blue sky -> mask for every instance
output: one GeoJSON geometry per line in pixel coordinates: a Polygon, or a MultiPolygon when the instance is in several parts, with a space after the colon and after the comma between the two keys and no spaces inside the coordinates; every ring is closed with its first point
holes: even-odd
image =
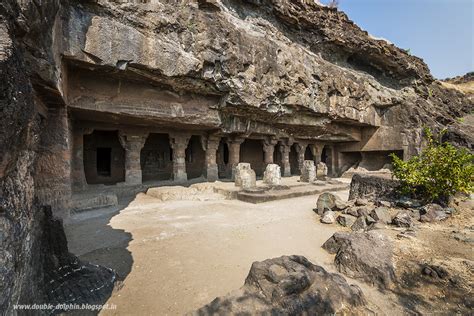
{"type": "MultiPolygon", "coordinates": [[[[410,49],[411,54],[422,58],[428,65],[433,75],[437,78],[442,79],[464,74],[470,71],[474,71],[474,27],[473,23],[474,9],[474,0],[339,0],[339,9],[345,12],[354,22],[374,36],[386,38],[397,46],[406,49],[410,49]]],[[[324,4],[329,0],[323,0],[324,4]]]]}

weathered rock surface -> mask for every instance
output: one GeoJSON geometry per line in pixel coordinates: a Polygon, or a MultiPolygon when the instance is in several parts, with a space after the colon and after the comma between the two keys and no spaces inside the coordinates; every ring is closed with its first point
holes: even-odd
{"type": "Polygon", "coordinates": [[[235,171],[235,186],[241,187],[243,189],[252,189],[256,187],[256,176],[255,171],[251,169],[251,165],[248,163],[240,163],[236,166],[235,171]]]}
{"type": "Polygon", "coordinates": [[[280,185],[281,183],[281,173],[280,166],[276,164],[268,164],[266,167],[264,174],[263,182],[266,184],[274,186],[276,185],[280,185]]]}
{"type": "Polygon", "coordinates": [[[350,227],[353,225],[357,218],[351,215],[341,214],[343,215],[339,215],[336,220],[341,225],[345,227],[350,227]]]}
{"type": "Polygon", "coordinates": [[[333,211],[326,211],[321,218],[321,222],[327,224],[331,224],[335,222],[337,214],[333,211]]]}
{"type": "Polygon", "coordinates": [[[325,211],[334,209],[336,205],[336,203],[337,197],[333,194],[329,192],[325,192],[318,197],[316,208],[319,215],[322,215],[325,211]]]}
{"type": "Polygon", "coordinates": [[[412,217],[409,213],[408,211],[401,211],[393,218],[392,223],[393,224],[399,227],[412,227],[413,225],[413,221],[412,217]]]}
{"type": "Polygon", "coordinates": [[[320,180],[326,180],[328,174],[328,170],[327,165],[323,162],[319,162],[316,167],[316,178],[320,180]]]}
{"type": "Polygon", "coordinates": [[[226,315],[230,314],[249,315],[259,314],[264,315],[302,315],[353,314],[368,312],[365,308],[365,299],[363,293],[357,286],[349,285],[343,277],[337,274],[328,273],[321,267],[313,264],[304,257],[300,256],[283,256],[278,258],[270,259],[260,262],[254,262],[242,288],[223,297],[219,297],[207,305],[194,312],[195,315],[226,315]]]}
{"type": "Polygon", "coordinates": [[[303,182],[312,182],[317,179],[316,178],[316,167],[313,160],[306,160],[303,162],[303,166],[301,170],[300,181],[303,182]]]}
{"type": "Polygon", "coordinates": [[[381,288],[390,288],[395,280],[395,272],[393,264],[393,246],[391,241],[388,237],[377,231],[371,231],[369,232],[355,232],[351,233],[343,232],[337,232],[321,246],[330,253],[336,254],[335,260],[335,264],[338,270],[348,276],[355,278],[361,279],[368,283],[375,285],[381,288]]]}
{"type": "Polygon", "coordinates": [[[371,214],[371,217],[375,219],[375,220],[384,224],[390,224],[392,221],[392,217],[390,211],[387,207],[378,207],[374,209],[371,214]]]}
{"type": "Polygon", "coordinates": [[[456,90],[445,88],[433,79],[426,65],[419,59],[385,41],[372,38],[349,20],[345,14],[309,1],[268,0],[260,1],[133,1],[59,1],[3,0],[0,4],[0,182],[1,227],[5,227],[0,257],[6,259],[0,272],[0,310],[10,312],[12,304],[35,302],[43,284],[33,281],[42,268],[34,262],[36,247],[42,232],[38,210],[41,205],[51,205],[56,215],[67,216],[70,197],[71,142],[66,135],[75,127],[70,125],[72,112],[82,111],[95,118],[98,109],[120,127],[123,117],[142,126],[162,124],[178,129],[183,126],[245,134],[250,126],[252,132],[288,137],[293,134],[325,141],[351,141],[355,151],[404,149],[408,156],[417,152],[421,143],[421,125],[437,128],[450,124],[449,139],[464,145],[472,133],[462,133],[465,127],[456,120],[472,110],[472,101],[456,90]],[[358,142],[366,132],[372,133],[369,142],[358,142]]]}
{"type": "Polygon", "coordinates": [[[433,222],[438,221],[445,220],[448,216],[446,212],[443,207],[437,204],[431,203],[432,204],[425,205],[421,210],[421,215],[419,220],[422,222],[433,222]]]}
{"type": "Polygon", "coordinates": [[[396,191],[399,185],[398,181],[387,178],[380,177],[355,174],[352,178],[350,187],[349,200],[360,198],[370,197],[375,200],[382,199],[391,199],[397,196],[396,191]]]}

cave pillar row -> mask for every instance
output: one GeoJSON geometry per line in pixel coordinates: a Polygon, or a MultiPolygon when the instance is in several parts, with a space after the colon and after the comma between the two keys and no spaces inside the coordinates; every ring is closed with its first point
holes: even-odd
{"type": "Polygon", "coordinates": [[[93,128],[89,128],[75,127],[73,130],[73,135],[72,139],[73,143],[72,166],[72,179],[73,189],[78,190],[82,190],[87,188],[87,183],[85,175],[84,166],[84,135],[88,135],[93,132],[93,128]]]}
{"type": "Polygon", "coordinates": [[[185,160],[186,156],[186,149],[188,145],[191,135],[178,133],[174,133],[169,135],[170,145],[173,151],[173,180],[176,182],[180,182],[187,181],[186,162],[185,160]]]}
{"type": "Polygon", "coordinates": [[[305,159],[305,152],[308,145],[307,144],[307,143],[299,141],[296,145],[295,147],[297,152],[298,167],[301,174],[303,168],[303,164],[305,159]]]}
{"type": "Polygon", "coordinates": [[[217,152],[219,145],[220,137],[215,136],[211,136],[206,139],[201,137],[201,139],[203,146],[204,151],[205,150],[206,154],[205,158],[206,164],[205,174],[207,181],[212,182],[218,180],[218,167],[216,157],[217,159],[217,152]]]}
{"type": "Polygon", "coordinates": [[[227,169],[227,174],[233,181],[234,179],[235,173],[235,169],[238,164],[240,161],[240,147],[243,142],[244,142],[244,138],[236,137],[234,138],[228,138],[227,143],[229,151],[229,157],[227,169]]]}
{"type": "Polygon", "coordinates": [[[280,144],[279,149],[282,156],[281,166],[282,168],[282,176],[287,177],[291,176],[290,156],[290,152],[292,144],[292,140],[287,140],[283,141],[280,141],[280,144]]]}
{"type": "Polygon", "coordinates": [[[275,145],[277,144],[277,140],[273,138],[267,138],[263,140],[264,160],[265,165],[271,164],[275,163],[274,162],[273,158],[274,156],[275,145]]]}
{"type": "Polygon", "coordinates": [[[135,185],[142,184],[142,173],[140,159],[140,154],[149,133],[139,133],[127,132],[119,131],[119,139],[122,146],[125,150],[125,181],[126,185],[135,185]]]}

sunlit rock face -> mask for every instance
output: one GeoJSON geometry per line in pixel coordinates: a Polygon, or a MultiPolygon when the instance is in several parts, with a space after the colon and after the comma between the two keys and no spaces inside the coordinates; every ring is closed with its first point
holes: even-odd
{"type": "Polygon", "coordinates": [[[359,164],[369,171],[390,163],[388,154],[393,153],[406,158],[418,152],[422,144],[421,126],[426,125],[439,129],[449,125],[448,140],[473,148],[466,127],[459,119],[472,111],[472,100],[459,91],[443,86],[433,79],[423,61],[383,40],[374,39],[348,19],[345,14],[312,1],[267,0],[251,1],[211,0],[87,1],[71,0],[61,1],[3,0],[0,4],[0,177],[0,222],[6,237],[1,240],[5,261],[0,277],[0,309],[10,311],[12,304],[33,297],[22,284],[35,278],[41,267],[28,260],[42,233],[40,208],[49,205],[55,217],[68,218],[73,194],[99,184],[139,187],[144,179],[185,181],[191,178],[213,180],[231,175],[238,163],[245,162],[261,177],[268,164],[280,165],[282,176],[299,174],[304,160],[327,164],[327,176],[334,176],[359,164]]]}

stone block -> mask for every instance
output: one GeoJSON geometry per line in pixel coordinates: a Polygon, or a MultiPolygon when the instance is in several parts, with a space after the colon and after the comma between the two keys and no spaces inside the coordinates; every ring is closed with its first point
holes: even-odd
{"type": "Polygon", "coordinates": [[[281,173],[280,166],[276,164],[268,164],[264,173],[264,176],[263,181],[265,184],[272,185],[280,185],[281,183],[281,173]]]}
{"type": "Polygon", "coordinates": [[[255,188],[256,186],[256,176],[255,172],[251,168],[251,167],[249,163],[239,163],[235,168],[235,186],[241,187],[243,189],[248,189],[255,188]]]}
{"type": "Polygon", "coordinates": [[[315,179],[316,181],[316,168],[314,164],[314,161],[310,160],[306,160],[303,162],[303,166],[301,172],[300,181],[303,182],[313,182],[315,179]]]}
{"type": "Polygon", "coordinates": [[[327,165],[323,162],[319,162],[316,167],[316,178],[320,180],[325,180],[327,176],[328,172],[328,170],[327,165]]]}

